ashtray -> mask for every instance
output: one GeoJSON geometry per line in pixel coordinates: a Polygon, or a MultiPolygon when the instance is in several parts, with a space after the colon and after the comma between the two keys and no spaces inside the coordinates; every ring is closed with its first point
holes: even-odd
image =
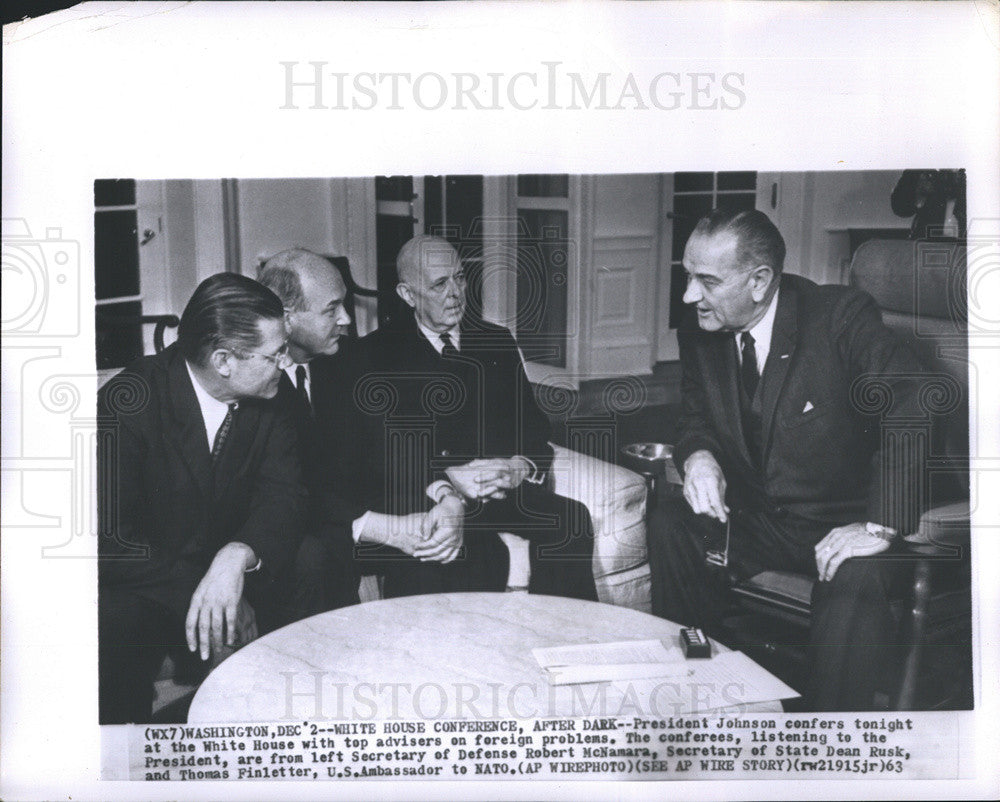
{"type": "Polygon", "coordinates": [[[622,448],[623,453],[630,457],[650,463],[665,462],[672,457],[673,447],[669,444],[654,442],[642,442],[630,444],[622,448]]]}

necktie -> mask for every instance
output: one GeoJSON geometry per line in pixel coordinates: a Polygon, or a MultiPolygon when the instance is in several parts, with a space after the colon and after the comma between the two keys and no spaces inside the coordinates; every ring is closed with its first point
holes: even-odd
{"type": "Polygon", "coordinates": [[[213,464],[217,463],[222,453],[230,432],[237,407],[237,403],[229,403],[226,415],[215,436],[211,455],[213,464]]]}
{"type": "Polygon", "coordinates": [[[296,392],[304,406],[311,411],[311,405],[308,393],[306,387],[306,370],[304,365],[298,364],[295,371],[296,383],[296,392]]]}
{"type": "Polygon", "coordinates": [[[754,337],[748,332],[744,332],[740,335],[742,360],[741,371],[741,379],[748,398],[752,400],[756,391],[760,377],[757,363],[754,337]]]}
{"type": "Polygon", "coordinates": [[[443,343],[442,356],[454,356],[458,354],[458,350],[453,343],[449,333],[447,331],[440,334],[440,339],[443,343]]]}

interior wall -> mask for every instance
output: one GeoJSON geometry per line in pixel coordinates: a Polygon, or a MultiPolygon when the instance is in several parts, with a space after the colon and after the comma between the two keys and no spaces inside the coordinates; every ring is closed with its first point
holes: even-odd
{"type": "MultiPolygon", "coordinates": [[[[361,286],[374,287],[376,269],[374,257],[374,182],[370,179],[241,179],[236,182],[236,218],[230,230],[236,232],[237,267],[244,275],[255,276],[260,261],[286,248],[300,246],[320,253],[348,256],[355,281],[361,286]]],[[[222,180],[172,180],[144,183],[162,185],[164,202],[163,227],[167,250],[164,288],[151,288],[157,307],[179,314],[200,281],[227,268],[226,213],[222,180]]],[[[376,319],[373,301],[361,298],[356,309],[360,333],[371,331],[376,319]]]]}
{"type": "Polygon", "coordinates": [[[891,210],[890,197],[901,171],[846,171],[842,172],[811,172],[804,175],[804,193],[800,235],[802,239],[802,262],[795,271],[820,283],[841,283],[847,278],[843,262],[849,257],[848,228],[909,228],[909,219],[896,217],[891,210]]]}

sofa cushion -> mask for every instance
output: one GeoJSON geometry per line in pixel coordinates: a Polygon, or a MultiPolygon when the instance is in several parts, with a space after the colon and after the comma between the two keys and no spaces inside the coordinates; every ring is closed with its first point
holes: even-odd
{"type": "Polygon", "coordinates": [[[552,489],[555,493],[582,502],[590,512],[595,535],[594,574],[598,578],[640,566],[647,561],[645,521],[646,497],[646,484],[641,476],[622,467],[555,445],[555,457],[551,472],[552,489]]]}

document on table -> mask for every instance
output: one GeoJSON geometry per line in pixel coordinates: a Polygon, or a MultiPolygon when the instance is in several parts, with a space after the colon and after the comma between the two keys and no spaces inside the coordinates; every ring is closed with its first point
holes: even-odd
{"type": "Polygon", "coordinates": [[[729,706],[799,697],[798,693],[742,653],[736,651],[717,653],[710,659],[686,659],[678,645],[665,646],[660,640],[646,640],[539,648],[533,649],[533,654],[552,685],[610,682],[617,687],[627,682],[630,693],[655,693],[659,701],[683,713],[729,706]]]}
{"type": "Polygon", "coordinates": [[[532,652],[551,684],[557,685],[684,675],[687,670],[683,654],[678,646],[667,647],[659,640],[649,640],[534,648],[532,652]]]}

